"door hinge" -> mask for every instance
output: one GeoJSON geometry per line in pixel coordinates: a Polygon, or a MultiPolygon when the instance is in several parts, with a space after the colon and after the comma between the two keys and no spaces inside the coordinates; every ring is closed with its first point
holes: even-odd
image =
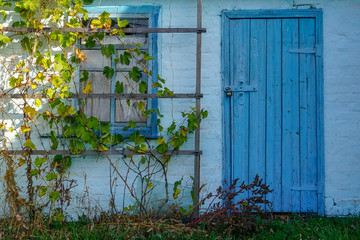
{"type": "Polygon", "coordinates": [[[322,56],[322,48],[317,45],[313,48],[307,48],[291,49],[289,51],[290,53],[303,54],[315,54],[315,56],[322,56]]]}
{"type": "Polygon", "coordinates": [[[318,187],[316,186],[299,186],[297,187],[292,187],[291,190],[294,191],[318,191],[318,187]]]}

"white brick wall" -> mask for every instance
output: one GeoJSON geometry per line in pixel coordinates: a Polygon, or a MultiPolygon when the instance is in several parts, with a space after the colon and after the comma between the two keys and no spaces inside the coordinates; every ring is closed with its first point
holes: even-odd
{"type": "MultiPolygon", "coordinates": [[[[222,171],[223,155],[222,151],[221,60],[221,19],[220,14],[223,9],[287,9],[294,8],[293,3],[300,4],[312,4],[315,8],[323,8],[324,18],[324,56],[325,144],[325,209],[327,214],[339,214],[358,213],[360,209],[360,173],[360,109],[359,105],[360,83],[360,2],[356,0],[319,0],[315,1],[305,0],[230,0],[226,1],[210,0],[204,0],[203,24],[207,31],[203,36],[202,93],[203,91],[202,107],[209,111],[209,116],[203,123],[201,127],[201,149],[205,152],[201,158],[201,183],[207,184],[203,193],[216,190],[223,180],[222,171]]],[[[190,34],[162,34],[159,38],[160,73],[174,91],[191,93],[195,91],[195,36],[190,34]]],[[[74,172],[71,176],[78,180],[79,185],[74,191],[81,196],[85,185],[83,174],[87,174],[87,183],[89,195],[100,203],[103,208],[107,208],[109,197],[109,163],[104,159],[90,159],[75,159],[72,168],[74,172]]],[[[103,0],[99,1],[102,6],[118,4],[127,5],[154,5],[161,6],[159,27],[196,27],[196,0],[141,0],[133,1],[129,0],[117,1],[103,0]]],[[[169,165],[170,182],[174,182],[183,176],[188,180],[193,173],[193,156],[175,158],[169,165]]],[[[160,109],[170,114],[171,118],[167,119],[168,123],[179,118],[180,112],[186,110],[194,102],[191,100],[160,100],[160,109]]],[[[117,188],[118,204],[122,203],[121,188],[117,188]]],[[[193,149],[193,139],[186,144],[186,149],[193,149]]],[[[187,181],[190,186],[192,181],[187,181]]]]}

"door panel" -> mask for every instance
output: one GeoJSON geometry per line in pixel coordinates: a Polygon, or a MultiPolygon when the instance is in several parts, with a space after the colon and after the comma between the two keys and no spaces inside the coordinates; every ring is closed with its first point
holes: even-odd
{"type": "MultiPolygon", "coordinates": [[[[240,178],[240,182],[250,183],[257,173],[274,190],[267,198],[273,203],[272,210],[278,212],[317,212],[319,208],[319,173],[320,169],[318,147],[318,98],[317,94],[319,81],[317,74],[317,49],[319,42],[317,38],[316,18],[269,16],[262,18],[257,15],[253,18],[249,17],[234,17],[233,13],[230,18],[224,20],[224,36],[228,37],[223,44],[224,82],[224,127],[226,142],[229,146],[224,146],[230,169],[229,180],[240,178]]],[[[247,197],[249,193],[244,193],[240,198],[247,197]]]]}

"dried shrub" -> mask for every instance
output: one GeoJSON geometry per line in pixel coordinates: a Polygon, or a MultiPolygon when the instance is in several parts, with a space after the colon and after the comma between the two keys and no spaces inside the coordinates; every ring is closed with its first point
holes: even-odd
{"type": "Polygon", "coordinates": [[[205,227],[206,231],[214,231],[222,234],[227,233],[234,236],[245,236],[255,231],[257,224],[256,224],[258,217],[261,217],[265,215],[265,210],[270,210],[272,205],[270,201],[266,199],[266,195],[272,191],[269,188],[257,174],[254,179],[250,184],[246,184],[243,182],[239,185],[239,179],[235,179],[230,185],[230,186],[224,189],[221,187],[217,188],[216,194],[209,193],[200,203],[203,205],[208,201],[210,201],[208,208],[195,219],[190,222],[190,226],[194,227],[199,226],[205,227]]]}

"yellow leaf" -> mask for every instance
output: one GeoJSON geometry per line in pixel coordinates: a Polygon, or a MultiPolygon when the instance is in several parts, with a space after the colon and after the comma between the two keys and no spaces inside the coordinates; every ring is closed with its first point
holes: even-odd
{"type": "Polygon", "coordinates": [[[30,106],[27,106],[23,108],[23,111],[27,114],[32,118],[34,117],[36,113],[37,113],[35,109],[30,106]]]}
{"type": "Polygon", "coordinates": [[[84,89],[81,91],[85,94],[89,94],[92,93],[93,89],[92,85],[92,81],[89,81],[89,83],[85,85],[84,89]]]}
{"type": "Polygon", "coordinates": [[[13,132],[14,128],[12,127],[10,127],[9,130],[11,132],[13,132]]]}
{"type": "Polygon", "coordinates": [[[54,98],[55,94],[53,90],[54,89],[49,88],[47,91],[47,96],[48,94],[49,98],[54,98]]]}
{"type": "Polygon", "coordinates": [[[0,130],[5,128],[6,124],[1,124],[0,122],[0,130]]]}
{"type": "Polygon", "coordinates": [[[165,155],[162,162],[165,164],[166,164],[171,160],[171,156],[170,155],[166,155],[166,157],[165,155]]]}
{"type": "Polygon", "coordinates": [[[17,160],[19,161],[18,166],[20,166],[24,165],[26,161],[24,160],[26,159],[20,158],[17,160]]]}
{"type": "Polygon", "coordinates": [[[184,137],[186,137],[188,132],[189,131],[185,128],[183,128],[180,130],[180,134],[184,137]]]}
{"type": "Polygon", "coordinates": [[[43,73],[40,72],[36,77],[35,80],[39,81],[43,81],[45,79],[45,75],[44,77],[43,73]]]}
{"type": "Polygon", "coordinates": [[[37,85],[34,83],[31,84],[32,89],[36,89],[37,85]]]}
{"type": "Polygon", "coordinates": [[[27,68],[25,68],[21,71],[24,72],[29,72],[31,70],[27,68]]]}
{"type": "Polygon", "coordinates": [[[37,98],[35,101],[35,105],[38,107],[42,106],[41,105],[41,101],[37,98]]]}
{"type": "Polygon", "coordinates": [[[100,20],[93,19],[90,25],[90,29],[93,30],[97,28],[101,28],[102,26],[101,22],[100,21],[100,20]]]}
{"type": "Polygon", "coordinates": [[[157,144],[159,144],[159,145],[165,142],[165,138],[161,137],[160,136],[157,140],[157,144]]]}
{"type": "Polygon", "coordinates": [[[20,129],[20,134],[22,134],[26,132],[29,132],[31,129],[25,126],[21,126],[20,129]]]}
{"type": "Polygon", "coordinates": [[[76,57],[79,59],[83,62],[85,62],[87,58],[83,52],[81,52],[80,48],[77,48],[75,51],[76,57]]]}
{"type": "Polygon", "coordinates": [[[173,194],[173,198],[176,199],[177,199],[179,194],[180,194],[181,190],[177,188],[173,194]]]}

